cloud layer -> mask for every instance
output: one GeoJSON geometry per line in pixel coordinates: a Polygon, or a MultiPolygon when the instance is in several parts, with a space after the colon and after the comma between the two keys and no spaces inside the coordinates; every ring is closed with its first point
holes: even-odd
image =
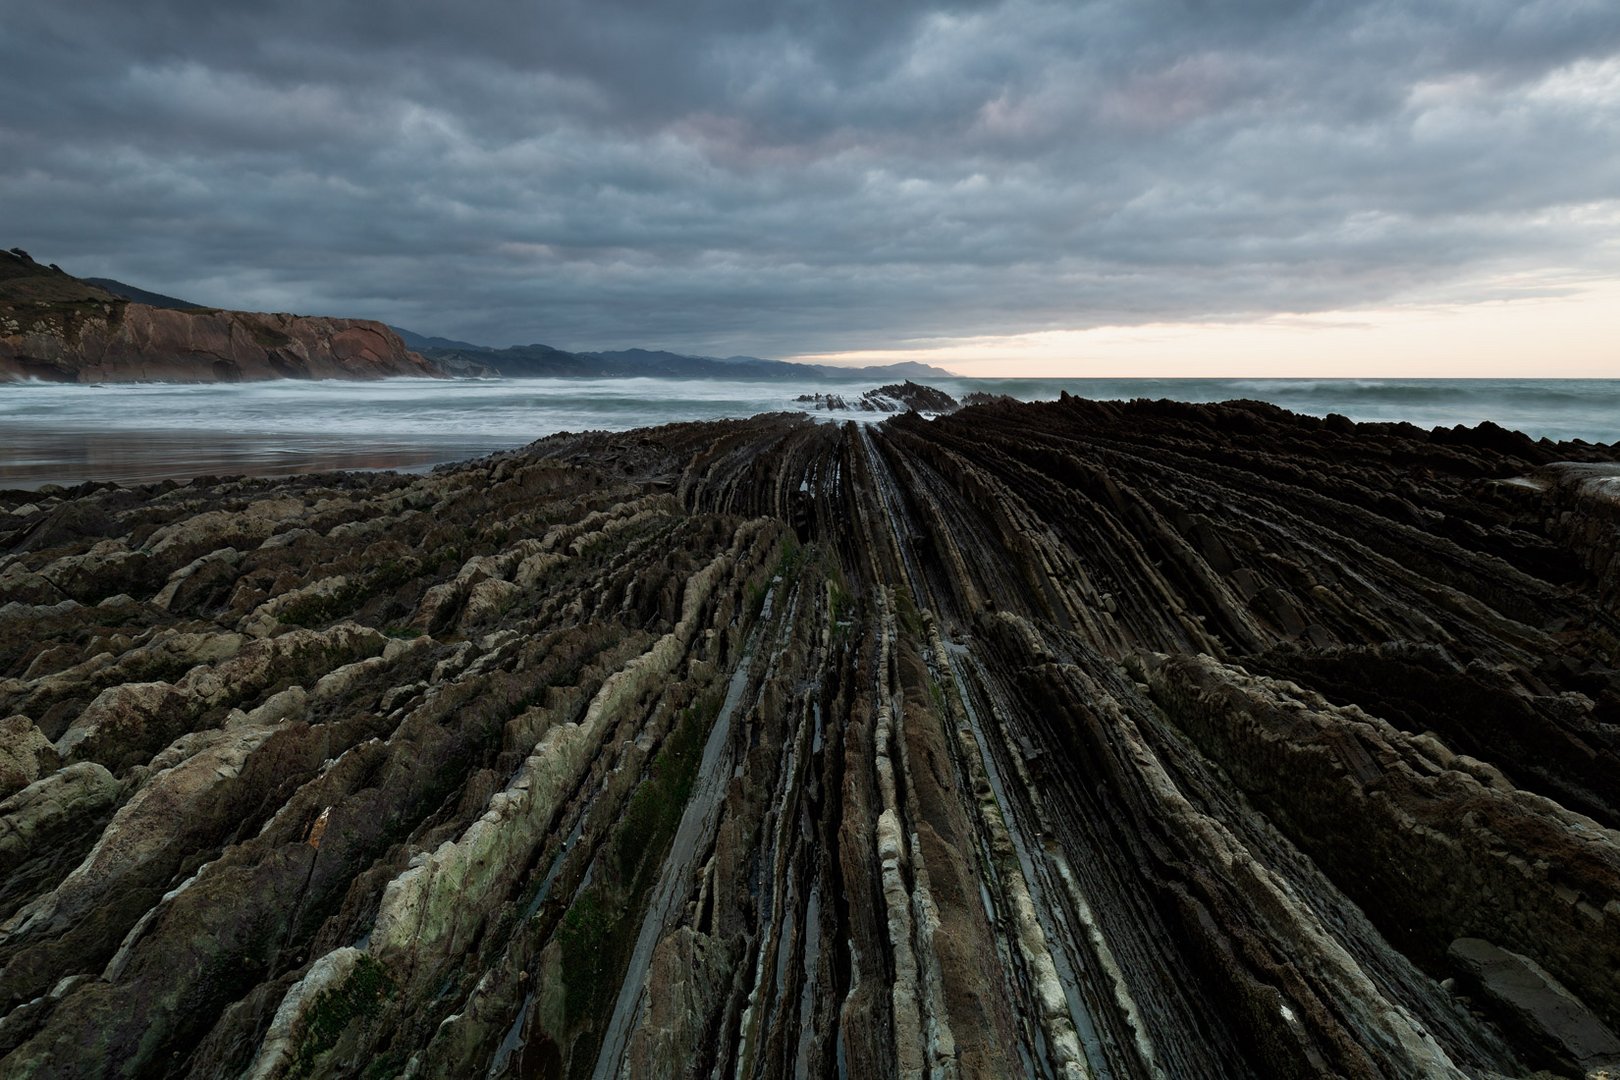
{"type": "Polygon", "coordinates": [[[1015,0],[975,3],[574,0],[562,3],[274,0],[239,10],[214,2],[0,3],[0,238],[81,274],[105,275],[212,304],[380,317],[418,330],[497,344],[538,341],[579,349],[642,343],[702,352],[777,355],[889,347],[911,340],[1148,322],[1245,318],[1405,301],[1490,299],[1614,274],[1620,261],[1620,9],[1610,0],[1246,0],[1015,0]]]}

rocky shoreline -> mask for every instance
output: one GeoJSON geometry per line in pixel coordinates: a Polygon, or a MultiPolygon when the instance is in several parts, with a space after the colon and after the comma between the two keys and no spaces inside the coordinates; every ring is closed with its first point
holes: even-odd
{"type": "Polygon", "coordinates": [[[553,438],[426,476],[346,473],[0,495],[0,776],[0,1075],[43,1076],[769,1076],[1460,1077],[1601,1075],[1620,1047],[1620,451],[1535,441],[1492,426],[1444,431],[1299,417],[1262,404],[1062,401],[840,426],[790,415],[553,438]]]}

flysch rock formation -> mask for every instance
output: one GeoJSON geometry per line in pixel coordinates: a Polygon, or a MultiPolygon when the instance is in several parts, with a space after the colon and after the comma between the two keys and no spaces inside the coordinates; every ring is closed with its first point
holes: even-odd
{"type": "Polygon", "coordinates": [[[444,377],[445,373],[434,363],[407,349],[396,333],[378,321],[202,309],[183,310],[133,303],[50,267],[37,265],[24,251],[0,252],[0,382],[23,379],[79,383],[154,381],[173,382],[233,382],[288,378],[311,379],[374,379],[399,376],[444,377]]]}
{"type": "Polygon", "coordinates": [[[1613,447],[1535,442],[1491,426],[1447,431],[1302,418],[1259,404],[1094,403],[1071,399],[861,425],[821,425],[800,414],[553,438],[427,476],[345,474],[0,495],[0,1076],[22,1077],[1358,1077],[1600,1077],[1620,1058],[1620,470],[1613,447]]]}

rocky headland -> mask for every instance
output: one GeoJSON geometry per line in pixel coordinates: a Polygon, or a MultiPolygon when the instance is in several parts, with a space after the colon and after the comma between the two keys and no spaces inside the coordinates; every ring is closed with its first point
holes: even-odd
{"type": "Polygon", "coordinates": [[[844,426],[788,415],[551,439],[431,475],[346,474],[0,494],[0,1076],[19,1077],[1061,1076],[1122,1078],[1599,1076],[1620,1055],[1620,456],[1613,447],[1535,442],[1495,426],[1437,431],[1304,418],[1259,404],[1097,403],[1072,399],[844,426]]]}
{"type": "Polygon", "coordinates": [[[75,278],[54,266],[41,266],[23,251],[0,251],[0,381],[23,379],[76,383],[153,381],[174,382],[230,382],[288,378],[311,379],[373,379],[397,376],[445,377],[439,366],[408,349],[394,331],[376,321],[149,305],[130,301],[99,286],[75,278]]]}

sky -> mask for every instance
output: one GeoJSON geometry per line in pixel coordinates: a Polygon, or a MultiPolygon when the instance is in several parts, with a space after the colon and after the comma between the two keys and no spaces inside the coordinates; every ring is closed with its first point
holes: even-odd
{"type": "Polygon", "coordinates": [[[0,0],[0,240],[82,276],[105,276],[212,306],[377,318],[421,332],[494,345],[540,342],[579,351],[637,346],[840,362],[921,359],[970,375],[1620,375],[1620,4],[1613,0],[960,0],[688,0],[462,0],[265,0],[251,5],[205,0],[0,0]]]}

